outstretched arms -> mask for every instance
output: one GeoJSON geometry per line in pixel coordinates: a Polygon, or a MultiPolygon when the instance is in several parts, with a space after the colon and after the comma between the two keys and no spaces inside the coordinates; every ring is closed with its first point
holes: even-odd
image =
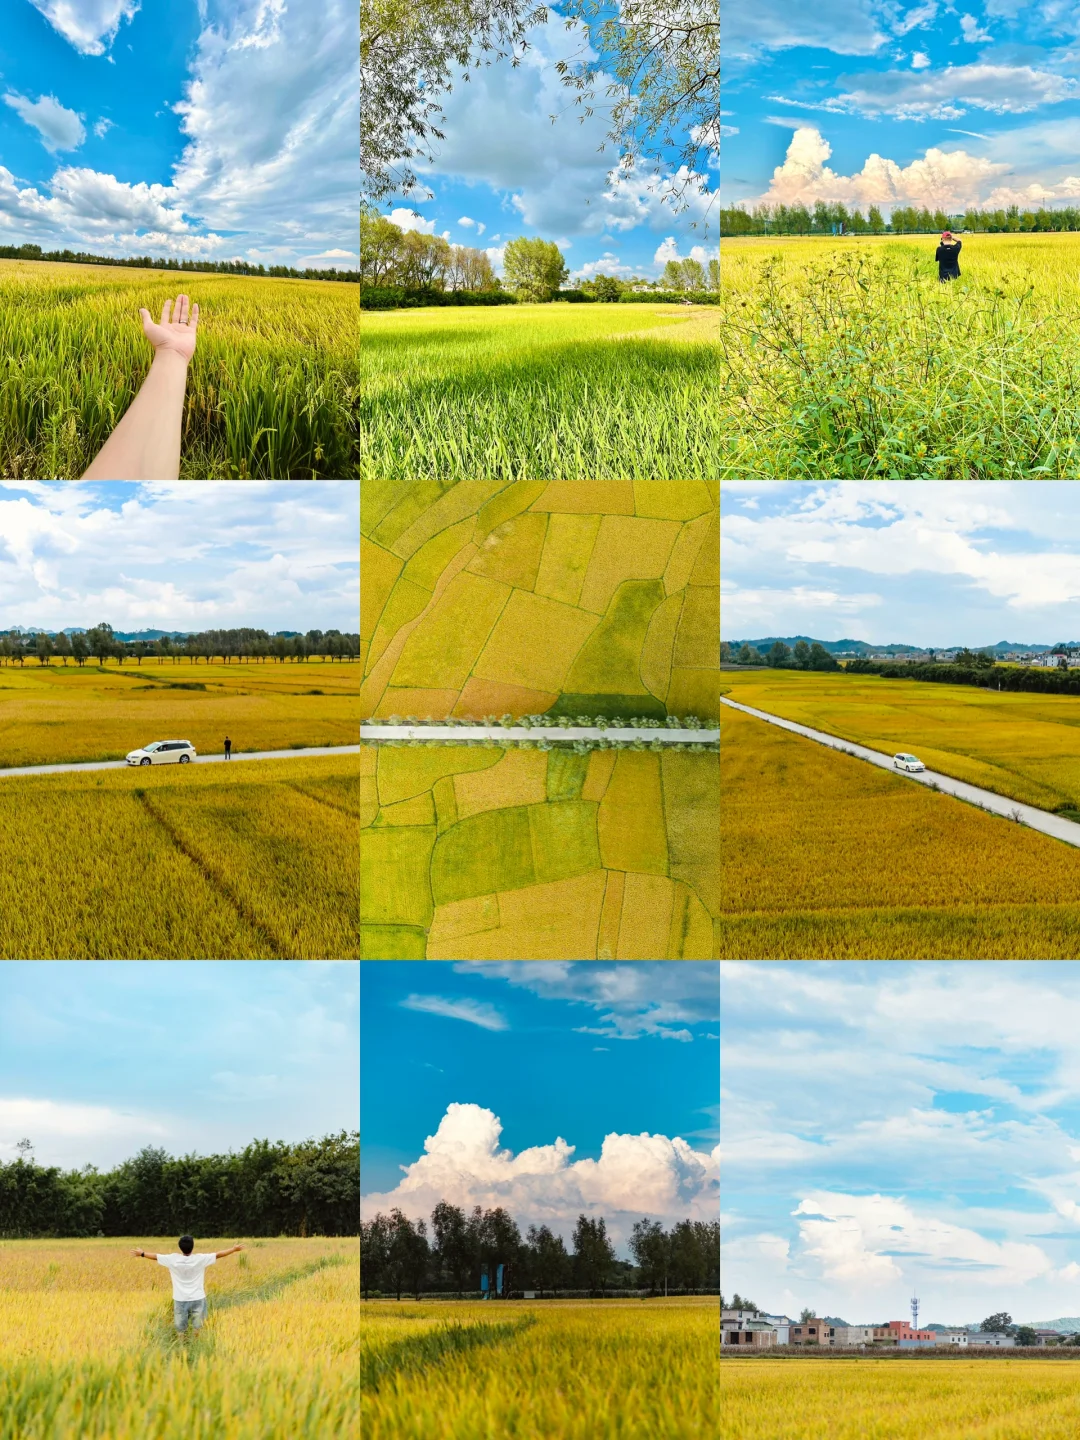
{"type": "Polygon", "coordinates": [[[156,353],[141,390],[82,478],[108,480],[167,480],[179,478],[182,422],[188,365],[196,348],[199,305],[190,306],[189,297],[181,294],[175,302],[165,301],[160,323],[155,323],[147,309],[141,311],[144,332],[156,353]]]}
{"type": "Polygon", "coordinates": [[[157,1261],[157,1253],[150,1252],[140,1249],[136,1249],[132,1253],[137,1257],[142,1258],[146,1258],[157,1261]]]}
{"type": "Polygon", "coordinates": [[[216,1258],[220,1259],[227,1256],[242,1250],[245,1247],[240,1243],[237,1244],[228,1249],[216,1253],[216,1258]]]}

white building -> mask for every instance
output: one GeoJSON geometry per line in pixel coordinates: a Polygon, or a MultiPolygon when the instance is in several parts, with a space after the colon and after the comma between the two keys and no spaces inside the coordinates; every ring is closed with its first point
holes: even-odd
{"type": "Polygon", "coordinates": [[[857,1326],[849,1325],[829,1327],[828,1342],[831,1346],[839,1347],[873,1345],[873,1326],[857,1326]]]}
{"type": "Polygon", "coordinates": [[[968,1346],[992,1346],[1000,1348],[1006,1348],[1015,1347],[1016,1342],[1014,1337],[992,1332],[973,1331],[968,1333],[968,1346]]]}
{"type": "Polygon", "coordinates": [[[936,1341],[937,1345],[946,1345],[967,1346],[969,1338],[967,1331],[955,1329],[954,1330],[938,1331],[936,1341]]]}
{"type": "Polygon", "coordinates": [[[790,1328],[795,1322],[789,1317],[785,1315],[775,1315],[767,1314],[760,1317],[774,1327],[777,1336],[776,1343],[780,1345],[788,1345],[790,1341],[790,1328]]]}

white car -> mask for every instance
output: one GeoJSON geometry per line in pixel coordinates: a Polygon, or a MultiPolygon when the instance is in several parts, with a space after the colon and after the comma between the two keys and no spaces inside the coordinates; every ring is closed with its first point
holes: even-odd
{"type": "Polygon", "coordinates": [[[170,763],[188,763],[196,757],[197,752],[188,740],[170,740],[154,742],[128,753],[126,760],[129,765],[144,765],[170,763]]]}
{"type": "Polygon", "coordinates": [[[907,753],[897,753],[893,760],[894,767],[910,772],[920,772],[925,770],[925,764],[915,756],[907,753]]]}

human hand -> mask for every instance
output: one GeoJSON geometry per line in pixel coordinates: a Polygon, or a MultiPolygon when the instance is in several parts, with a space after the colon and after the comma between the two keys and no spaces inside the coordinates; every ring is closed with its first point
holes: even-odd
{"type": "Polygon", "coordinates": [[[163,351],[173,351],[181,355],[185,362],[190,361],[196,348],[199,307],[197,303],[191,308],[189,321],[189,297],[182,293],[175,302],[165,300],[160,323],[155,324],[149,311],[144,308],[140,309],[144,333],[159,355],[163,351]]]}

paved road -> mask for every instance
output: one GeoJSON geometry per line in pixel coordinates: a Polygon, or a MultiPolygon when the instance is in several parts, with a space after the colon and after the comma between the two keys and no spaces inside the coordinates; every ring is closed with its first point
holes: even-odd
{"type": "Polygon", "coordinates": [[[1025,825],[1080,848],[1080,824],[1048,812],[928,769],[924,772],[912,773],[895,769],[892,756],[722,697],[722,703],[834,749],[846,751],[902,777],[927,786],[936,786],[940,791],[981,806],[985,809],[1014,820],[1018,812],[1025,825]]]}
{"type": "Polygon", "coordinates": [[[592,739],[651,740],[658,739],[666,743],[706,742],[719,740],[719,730],[610,728],[603,730],[597,727],[543,727],[503,726],[377,725],[364,723],[361,733],[365,740],[403,739],[458,740],[494,738],[529,739],[592,739]]]}
{"type": "MultiPolygon", "coordinates": [[[[24,767],[0,768],[0,777],[37,775],[79,771],[122,769],[143,769],[143,767],[128,766],[126,761],[89,762],[43,765],[24,767]]],[[[326,747],[314,747],[266,752],[232,752],[233,761],[359,753],[361,746],[357,745],[326,747]]],[[[198,755],[192,764],[225,763],[225,754],[198,755]]],[[[163,767],[159,765],[144,768],[156,772],[166,768],[181,768],[177,766],[163,767]]]]}

